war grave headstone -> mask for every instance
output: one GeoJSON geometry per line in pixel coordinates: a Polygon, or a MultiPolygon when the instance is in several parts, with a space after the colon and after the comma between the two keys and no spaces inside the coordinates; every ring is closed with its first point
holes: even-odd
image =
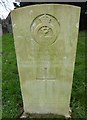
{"type": "Polygon", "coordinates": [[[25,113],[49,114],[50,113],[66,116],[69,116],[70,104],[71,93],[73,80],[73,77],[75,62],[77,43],[79,26],[80,12],[80,7],[70,5],[58,4],[40,4],[36,5],[33,5],[13,10],[11,14],[13,30],[15,47],[16,52],[18,69],[19,73],[21,90],[22,94],[24,110],[25,113]]]}

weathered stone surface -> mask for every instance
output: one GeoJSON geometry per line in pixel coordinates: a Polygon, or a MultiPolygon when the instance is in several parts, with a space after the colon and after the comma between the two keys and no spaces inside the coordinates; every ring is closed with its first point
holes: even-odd
{"type": "Polygon", "coordinates": [[[22,93],[24,106],[24,110],[25,112],[34,113],[51,113],[63,115],[69,115],[69,110],[71,91],[72,87],[73,75],[76,52],[76,51],[78,32],[79,23],[80,9],[79,7],[67,5],[53,4],[42,4],[44,5],[39,5],[29,6],[22,8],[17,9],[13,11],[11,15],[12,17],[13,29],[15,45],[17,58],[18,68],[19,72],[21,89],[22,93]]]}

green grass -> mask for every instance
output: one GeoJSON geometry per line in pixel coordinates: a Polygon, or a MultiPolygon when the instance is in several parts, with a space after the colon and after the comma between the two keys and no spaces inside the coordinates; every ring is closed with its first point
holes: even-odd
{"type": "Polygon", "coordinates": [[[3,90],[2,94],[3,106],[3,111],[2,116],[5,118],[13,118],[15,117],[21,112],[22,108],[22,101],[20,87],[19,83],[19,79],[17,67],[15,52],[14,46],[13,41],[14,43],[12,35],[8,34],[4,34],[6,35],[3,35],[2,50],[3,48],[3,55],[2,62],[3,60],[2,67],[3,67],[2,72],[2,77],[3,81],[2,82],[2,92],[3,90]]]}
{"type": "Polygon", "coordinates": [[[85,80],[85,54],[86,50],[85,45],[85,41],[87,38],[87,33],[86,35],[87,31],[82,31],[79,33],[79,37],[77,47],[76,63],[75,64],[74,77],[72,89],[72,96],[71,103],[72,109],[73,113],[72,111],[72,116],[75,118],[85,118],[85,85],[86,87],[85,80]]]}
{"type": "Polygon", "coordinates": [[[0,120],[2,117],[2,37],[0,35],[0,120]]]}
{"type": "MultiPolygon", "coordinates": [[[[19,80],[18,72],[17,67],[15,51],[14,44],[13,36],[9,34],[4,34],[3,36],[2,47],[3,51],[2,56],[3,54],[2,63],[2,68],[3,66],[2,73],[2,79],[3,77],[2,86],[2,90],[3,90],[2,94],[3,106],[3,110],[2,114],[3,118],[15,118],[20,115],[23,110],[23,105],[22,100],[20,87],[19,80]]],[[[86,53],[85,46],[85,40],[87,37],[85,33],[86,32],[87,34],[87,31],[81,31],[79,34],[78,44],[77,49],[76,63],[75,65],[74,78],[72,90],[71,104],[72,112],[72,117],[75,118],[85,118],[85,51],[86,53]]]]}

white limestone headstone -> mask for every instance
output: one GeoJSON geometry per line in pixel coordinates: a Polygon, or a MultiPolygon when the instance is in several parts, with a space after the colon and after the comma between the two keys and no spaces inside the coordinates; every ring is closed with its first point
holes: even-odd
{"type": "Polygon", "coordinates": [[[72,85],[75,60],[77,44],[78,33],[79,25],[80,11],[80,7],[68,5],[60,4],[42,4],[38,5],[33,5],[13,10],[11,14],[13,27],[14,39],[16,52],[18,68],[20,79],[20,83],[23,100],[24,109],[25,113],[33,113],[46,114],[50,113],[62,115],[67,116],[69,115],[70,100],[71,94],[72,85]]]}

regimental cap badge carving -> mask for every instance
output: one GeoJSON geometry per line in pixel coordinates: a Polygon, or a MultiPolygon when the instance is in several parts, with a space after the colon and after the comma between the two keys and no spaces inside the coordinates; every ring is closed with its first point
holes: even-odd
{"type": "Polygon", "coordinates": [[[31,34],[33,38],[39,45],[43,45],[47,46],[53,44],[56,40],[58,36],[60,27],[60,25],[57,19],[53,16],[49,14],[42,14],[38,16],[32,21],[32,23],[30,29],[31,30],[31,34]]]}

